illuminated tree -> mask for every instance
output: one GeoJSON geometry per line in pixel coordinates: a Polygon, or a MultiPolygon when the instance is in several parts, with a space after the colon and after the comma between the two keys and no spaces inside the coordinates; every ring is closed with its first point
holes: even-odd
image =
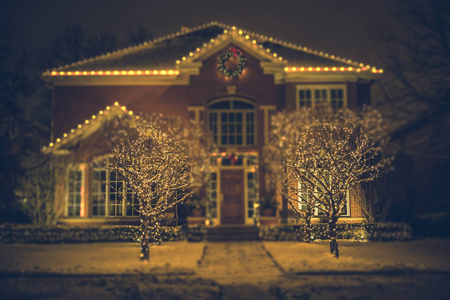
{"type": "Polygon", "coordinates": [[[280,137],[281,155],[284,161],[283,180],[283,194],[289,198],[292,208],[304,218],[309,223],[314,209],[318,209],[324,213],[328,221],[330,240],[330,251],[339,257],[338,243],[336,237],[336,224],[346,205],[349,191],[363,182],[371,181],[379,176],[382,171],[390,164],[390,159],[382,156],[382,149],[386,142],[383,138],[382,116],[376,110],[369,110],[359,113],[344,109],[334,113],[330,107],[317,109],[304,109],[288,113],[283,113],[273,120],[289,120],[292,125],[283,127],[283,131],[280,137]]]}
{"type": "Polygon", "coordinates": [[[299,131],[314,120],[314,112],[310,110],[300,110],[287,113],[280,113],[272,117],[271,126],[272,126],[269,137],[269,143],[264,148],[264,164],[267,170],[271,182],[281,182],[282,197],[286,200],[290,200],[288,202],[293,211],[305,222],[305,235],[304,242],[311,242],[311,219],[314,213],[314,210],[317,205],[315,198],[309,197],[298,190],[299,186],[298,179],[296,175],[292,173],[293,169],[289,167],[290,161],[299,131]],[[299,197],[304,199],[299,206],[299,197]]]}
{"type": "Polygon", "coordinates": [[[202,184],[206,177],[206,173],[209,169],[209,153],[207,160],[205,153],[207,149],[202,149],[202,141],[198,138],[200,134],[200,128],[179,118],[172,118],[155,115],[126,123],[125,127],[121,126],[127,119],[116,119],[116,129],[123,128],[116,131],[119,139],[114,148],[113,168],[118,175],[125,183],[126,190],[139,199],[139,210],[141,221],[141,260],[149,261],[149,248],[151,243],[161,243],[160,229],[161,223],[169,211],[178,204],[187,200],[202,184]]]}

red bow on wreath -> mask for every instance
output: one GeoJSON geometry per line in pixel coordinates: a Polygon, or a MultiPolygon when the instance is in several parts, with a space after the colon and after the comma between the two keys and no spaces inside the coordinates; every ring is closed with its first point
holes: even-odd
{"type": "Polygon", "coordinates": [[[230,48],[230,50],[234,56],[235,57],[237,58],[239,54],[240,55],[242,56],[242,52],[239,50],[235,48],[230,48]]]}

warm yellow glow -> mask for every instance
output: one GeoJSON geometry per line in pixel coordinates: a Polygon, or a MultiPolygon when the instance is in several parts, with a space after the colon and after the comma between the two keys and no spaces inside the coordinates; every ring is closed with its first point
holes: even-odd
{"type": "Polygon", "coordinates": [[[117,101],[113,104],[116,106],[120,105],[119,104],[117,101]]]}
{"type": "Polygon", "coordinates": [[[174,71],[173,70],[169,70],[168,73],[169,75],[173,75],[174,73],[174,71]]]}
{"type": "Polygon", "coordinates": [[[309,66],[308,71],[312,71],[313,69],[314,68],[310,67],[309,66]]]}
{"type": "MultiPolygon", "coordinates": [[[[95,75],[95,72],[93,71],[90,72],[91,75],[95,75]]],[[[101,70],[99,73],[100,75],[101,70]]]]}
{"type": "Polygon", "coordinates": [[[122,106],[121,108],[124,112],[126,110],[126,106],[122,106]]]}
{"type": "Polygon", "coordinates": [[[175,75],[178,75],[179,73],[179,71],[177,69],[175,72],[175,75]]]}
{"type": "Polygon", "coordinates": [[[122,71],[121,73],[122,75],[126,75],[126,71],[122,71]]]}
{"type": "Polygon", "coordinates": [[[292,67],[292,71],[296,71],[296,67],[292,67]]]}
{"type": "Polygon", "coordinates": [[[303,67],[301,67],[300,70],[303,71],[306,69],[303,67]]]}
{"type": "Polygon", "coordinates": [[[161,73],[161,75],[166,75],[168,73],[164,70],[162,70],[161,73]]]}
{"type": "Polygon", "coordinates": [[[52,143],[50,143],[49,146],[52,147],[55,145],[52,143]]]}
{"type": "Polygon", "coordinates": [[[85,124],[89,124],[89,120],[85,120],[85,124]]]}
{"type": "Polygon", "coordinates": [[[329,68],[327,67],[324,68],[325,71],[329,71],[329,68]]]}
{"type": "Polygon", "coordinates": [[[75,132],[75,129],[71,129],[70,132],[73,133],[75,132]]]}
{"type": "Polygon", "coordinates": [[[287,67],[285,67],[284,70],[287,71],[290,69],[287,67]]]}
{"type": "Polygon", "coordinates": [[[341,66],[340,71],[344,71],[345,69],[346,68],[342,67],[341,66]]]}
{"type": "Polygon", "coordinates": [[[146,75],[150,74],[150,72],[151,71],[147,70],[145,72],[146,75]]]}
{"type": "Polygon", "coordinates": [[[245,38],[246,39],[248,40],[249,39],[249,35],[246,35],[245,38]]]}
{"type": "Polygon", "coordinates": [[[108,106],[107,105],[106,110],[110,110],[110,106],[108,106]]]}
{"type": "Polygon", "coordinates": [[[62,70],[59,74],[60,75],[64,75],[65,74],[62,70]]]}
{"type": "Polygon", "coordinates": [[[114,71],[113,73],[114,75],[118,75],[119,73],[119,71],[114,71]]]}
{"type": "Polygon", "coordinates": [[[153,72],[154,75],[157,75],[158,73],[157,69],[156,71],[155,69],[153,72]]]}
{"type": "Polygon", "coordinates": [[[256,44],[256,40],[254,40],[253,39],[252,44],[256,44]]]}
{"type": "Polygon", "coordinates": [[[68,71],[70,72],[67,72],[67,75],[70,75],[68,76],[72,75],[72,72],[68,71]]]}
{"type": "Polygon", "coordinates": [[[92,119],[96,119],[96,116],[94,115],[92,115],[92,119]]]}
{"type": "Polygon", "coordinates": [[[64,132],[63,137],[67,137],[68,136],[66,132],[65,134],[64,132]]]}
{"type": "Polygon", "coordinates": [[[333,66],[332,71],[336,71],[337,69],[338,68],[334,67],[333,66]]]}
{"type": "Polygon", "coordinates": [[[221,156],[226,156],[226,153],[225,152],[221,152],[221,156]]]}
{"type": "Polygon", "coordinates": [[[87,71],[82,71],[84,72],[81,74],[86,75],[88,74],[87,71]]]}
{"type": "Polygon", "coordinates": [[[321,71],[321,69],[322,68],[318,67],[317,66],[316,71],[321,71]]]}
{"type": "Polygon", "coordinates": [[[79,71],[75,71],[75,75],[80,75],[80,72],[79,71]]]}
{"type": "Polygon", "coordinates": [[[232,30],[236,30],[236,26],[232,26],[232,30]]]}
{"type": "Polygon", "coordinates": [[[128,73],[128,75],[134,75],[134,71],[130,70],[128,73]]]}
{"type": "Polygon", "coordinates": [[[241,36],[243,33],[243,32],[244,31],[240,30],[238,31],[241,36]]]}
{"type": "Polygon", "coordinates": [[[82,128],[82,125],[80,124],[79,123],[77,127],[79,128],[82,128]]]}
{"type": "Polygon", "coordinates": [[[142,73],[143,72],[139,70],[135,73],[138,75],[141,75],[142,73]]]}
{"type": "Polygon", "coordinates": [[[103,115],[104,112],[102,110],[98,112],[100,113],[98,114],[103,115]]]}
{"type": "Polygon", "coordinates": [[[139,119],[141,117],[137,116],[136,115],[136,119],[139,119]]]}
{"type": "Polygon", "coordinates": [[[349,71],[353,71],[353,68],[351,67],[348,68],[349,71]]]}
{"type": "Polygon", "coordinates": [[[129,111],[128,113],[129,115],[133,115],[133,111],[129,111]]]}
{"type": "Polygon", "coordinates": [[[56,76],[57,74],[57,72],[56,71],[52,71],[51,74],[52,76],[56,76]]]}
{"type": "Polygon", "coordinates": [[[60,138],[57,138],[56,141],[57,142],[59,143],[61,140],[60,138]]]}

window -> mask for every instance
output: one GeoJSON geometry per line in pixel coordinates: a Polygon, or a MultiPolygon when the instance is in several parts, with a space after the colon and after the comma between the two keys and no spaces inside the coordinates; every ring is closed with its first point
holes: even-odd
{"type": "Polygon", "coordinates": [[[237,100],[224,100],[226,101],[215,102],[209,106],[209,128],[213,135],[215,142],[220,146],[230,145],[249,146],[256,144],[255,115],[255,106],[248,102],[237,100]]]}
{"type": "MultiPolygon", "coordinates": [[[[308,194],[306,187],[299,182],[298,183],[298,209],[301,211],[306,211],[307,207],[306,203],[309,201],[310,194],[308,194]]],[[[349,198],[349,194],[347,191],[346,196],[346,203],[343,208],[341,216],[350,216],[348,208],[350,199],[349,198]]],[[[314,208],[314,215],[318,216],[325,215],[324,210],[320,209],[320,205],[314,208]]]]}
{"type": "Polygon", "coordinates": [[[217,218],[217,191],[218,185],[217,181],[218,179],[217,172],[211,172],[210,175],[208,183],[208,189],[207,189],[209,204],[208,208],[210,215],[211,218],[217,218]]]}
{"type": "Polygon", "coordinates": [[[69,170],[68,179],[68,187],[67,200],[66,215],[72,217],[77,216],[81,216],[82,214],[81,210],[83,194],[83,169],[82,168],[78,169],[73,169],[69,170]]]}
{"type": "Polygon", "coordinates": [[[346,106],[346,89],[345,85],[316,85],[312,86],[306,85],[297,85],[297,108],[306,107],[314,107],[317,105],[328,103],[335,109],[341,108],[346,106]]]}
{"type": "Polygon", "coordinates": [[[254,204],[257,200],[258,196],[258,190],[257,173],[255,172],[247,172],[247,217],[250,218],[254,217],[254,204]]]}
{"type": "Polygon", "coordinates": [[[91,192],[92,194],[92,216],[139,216],[139,200],[136,195],[126,188],[125,182],[118,178],[117,174],[113,170],[103,169],[94,169],[93,174],[93,179],[91,192]],[[128,201],[124,201],[125,198],[128,201]]]}

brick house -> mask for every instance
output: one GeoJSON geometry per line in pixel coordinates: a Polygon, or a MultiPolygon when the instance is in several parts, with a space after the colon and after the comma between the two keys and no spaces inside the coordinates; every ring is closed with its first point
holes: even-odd
{"type": "MultiPolygon", "coordinates": [[[[370,66],[216,22],[192,28],[184,28],[179,32],[132,47],[82,61],[48,71],[42,76],[54,86],[54,95],[52,143],[46,148],[52,152],[72,153],[77,161],[68,168],[61,200],[65,202],[65,222],[127,223],[137,221],[137,212],[109,187],[121,184],[100,160],[108,157],[100,132],[104,120],[118,114],[127,114],[134,117],[142,113],[157,112],[182,116],[200,122],[213,133],[220,152],[211,154],[216,163],[211,173],[208,190],[209,200],[207,210],[215,224],[254,224],[253,216],[255,211],[253,203],[259,196],[266,193],[266,181],[259,167],[262,149],[267,142],[271,115],[279,111],[295,109],[320,102],[328,102],[338,107],[357,108],[370,102],[370,86],[383,71],[370,66]],[[227,69],[243,71],[226,76],[227,69]],[[220,61],[227,63],[219,69],[220,61]],[[234,66],[227,65],[234,60],[234,66]]],[[[361,220],[361,213],[353,198],[349,199],[347,215],[341,218],[347,221],[361,220]]],[[[261,217],[261,223],[281,223],[280,212],[288,206],[281,202],[275,216],[261,217]]],[[[190,223],[205,223],[204,216],[187,218],[190,223]]]]}

